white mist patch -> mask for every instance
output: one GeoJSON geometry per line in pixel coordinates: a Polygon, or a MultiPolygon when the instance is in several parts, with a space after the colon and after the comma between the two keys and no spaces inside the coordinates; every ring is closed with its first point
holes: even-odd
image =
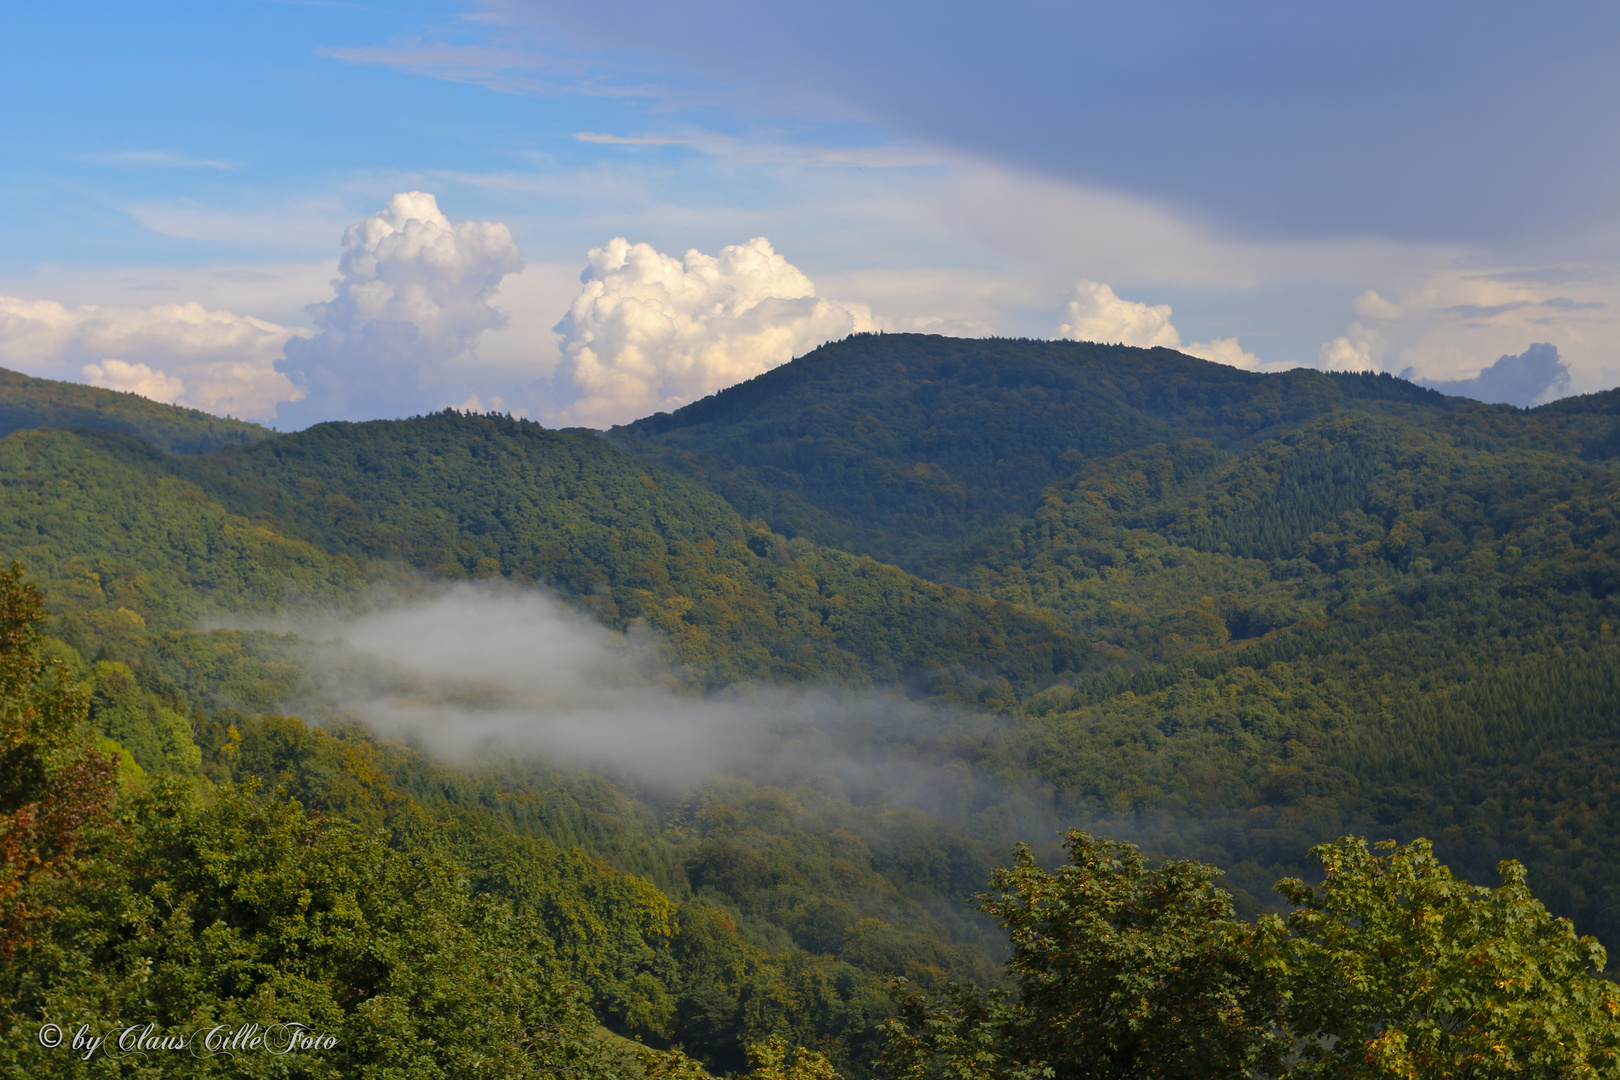
{"type": "Polygon", "coordinates": [[[615,633],[540,591],[463,584],[372,612],[299,625],[301,635],[328,641],[310,646],[306,665],[322,708],[357,718],[384,736],[410,740],[433,754],[460,760],[510,756],[631,776],[645,783],[678,787],[715,773],[769,780],[813,774],[834,777],[856,798],[885,798],[925,805],[966,799],[959,770],[940,772],[941,739],[990,720],[947,713],[895,693],[752,686],[704,695],[682,691],[656,638],[649,632],[615,633]]]}
{"type": "Polygon", "coordinates": [[[349,648],[313,650],[308,667],[323,697],[337,710],[356,716],[383,735],[409,739],[440,756],[462,759],[504,753],[542,756],[579,764],[618,764],[638,772],[664,761],[683,769],[694,756],[685,749],[692,740],[706,740],[721,717],[698,701],[683,700],[660,684],[653,642],[615,633],[540,593],[457,585],[436,596],[344,620],[322,628],[349,648]]]}

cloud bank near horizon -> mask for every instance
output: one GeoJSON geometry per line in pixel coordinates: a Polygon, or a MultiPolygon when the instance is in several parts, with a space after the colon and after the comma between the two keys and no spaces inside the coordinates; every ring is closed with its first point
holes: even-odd
{"type": "Polygon", "coordinates": [[[556,379],[579,398],[556,418],[568,424],[604,427],[675,408],[774,368],[828,341],[876,326],[864,305],[846,305],[818,296],[813,282],[761,237],[723,248],[713,257],[692,248],[680,260],[620,237],[590,251],[580,293],[556,328],[564,357],[556,379]]]}
{"type": "MultiPolygon", "coordinates": [[[[571,290],[560,266],[550,266],[545,303],[519,309],[527,348],[502,340],[503,365],[480,361],[478,344],[511,322],[498,303],[503,283],[517,296],[540,296],[522,275],[525,260],[508,226],[498,221],[450,221],[429,192],[396,193],[384,209],[347,227],[330,299],[305,306],[316,329],[297,328],[192,303],[131,308],[0,297],[0,363],[31,373],[132,392],[157,400],[296,428],[327,420],[406,416],[448,407],[510,411],[558,425],[605,427],[690,403],[857,331],[902,330],[982,336],[1005,330],[977,317],[928,315],[948,308],[935,296],[901,320],[875,314],[866,304],[831,299],[764,236],[679,258],[619,236],[591,250],[565,314],[547,334],[543,310],[561,306],[571,290]]],[[[1327,370],[1390,371],[1461,394],[1493,393],[1521,405],[1570,393],[1575,371],[1551,341],[1555,363],[1500,352],[1555,323],[1590,338],[1611,321],[1608,303],[1525,273],[1431,277],[1389,299],[1369,289],[1353,303],[1358,319],[1306,361],[1264,360],[1233,336],[1185,342],[1170,304],[1128,299],[1100,279],[1078,278],[1064,296],[1052,334],[1064,338],[1173,350],[1255,372],[1311,365],[1327,370]],[[1475,382],[1481,352],[1502,359],[1475,382]]],[[[860,293],[862,279],[855,275],[838,287],[860,293]]],[[[871,277],[898,297],[890,274],[871,277]]]]}
{"type": "Polygon", "coordinates": [[[196,302],[145,307],[68,306],[52,301],[0,296],[0,365],[50,378],[140,394],[154,400],[263,422],[275,418],[277,404],[300,397],[300,390],[275,367],[287,343],[309,332],[226,311],[208,310],[196,302]]]}
{"type": "Polygon", "coordinates": [[[1568,394],[1571,378],[1568,364],[1561,359],[1557,348],[1549,343],[1536,343],[1519,355],[1504,355],[1470,379],[1432,380],[1414,376],[1411,369],[1402,372],[1400,376],[1448,395],[1465,397],[1491,404],[1509,404],[1525,408],[1546,403],[1568,394]]]}
{"type": "Polygon", "coordinates": [[[1054,331],[1057,338],[1118,344],[1144,348],[1162,347],[1177,350],[1202,359],[1250,370],[1260,370],[1267,366],[1260,358],[1242,349],[1236,337],[1219,338],[1206,342],[1182,343],[1181,334],[1171,322],[1172,308],[1167,304],[1154,305],[1122,299],[1105,283],[1083,279],[1076,282],[1063,309],[1063,320],[1054,331]]]}

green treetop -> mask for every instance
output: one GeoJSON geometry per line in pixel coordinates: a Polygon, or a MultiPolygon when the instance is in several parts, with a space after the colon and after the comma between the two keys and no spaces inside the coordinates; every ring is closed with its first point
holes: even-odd
{"type": "Polygon", "coordinates": [[[998,869],[977,904],[1009,932],[1016,993],[1008,997],[955,986],[940,1000],[908,996],[889,1029],[886,1062],[896,1077],[989,1080],[1246,1077],[1258,1074],[1284,1080],[1407,1080],[1620,1077],[1620,987],[1595,977],[1606,959],[1595,939],[1577,937],[1569,921],[1553,918],[1530,894],[1518,863],[1503,863],[1504,883],[1494,890],[1462,883],[1432,857],[1428,842],[1378,845],[1389,854],[1375,854],[1363,839],[1347,838],[1311,849],[1327,870],[1320,887],[1288,879],[1277,887],[1297,910],[1248,925],[1233,919],[1229,896],[1214,885],[1218,870],[1192,861],[1172,861],[1151,870],[1133,847],[1071,831],[1068,865],[1047,872],[1020,846],[1012,866],[998,869]]]}

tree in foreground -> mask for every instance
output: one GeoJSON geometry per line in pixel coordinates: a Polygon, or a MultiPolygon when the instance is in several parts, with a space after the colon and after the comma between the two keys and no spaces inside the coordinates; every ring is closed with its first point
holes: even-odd
{"type": "Polygon", "coordinates": [[[1280,1027],[1280,1002],[1269,986],[1265,966],[1255,963],[1257,930],[1235,920],[1229,895],[1214,885],[1220,871],[1194,861],[1171,861],[1155,869],[1130,845],[1071,831],[1067,837],[1068,863],[1051,873],[1040,868],[1027,845],[1016,848],[1014,865],[993,871],[990,890],[975,897],[982,910],[1008,931],[1012,952],[1007,967],[1018,988],[1012,998],[954,986],[942,1002],[907,996],[891,1026],[885,1061],[896,1076],[961,1080],[1020,1080],[1049,1076],[1098,1078],[1243,1076],[1251,1069],[1275,1069],[1288,1046],[1280,1027]]]}
{"type": "Polygon", "coordinates": [[[1347,838],[1311,849],[1327,873],[1315,889],[1291,878],[1277,888],[1296,908],[1284,920],[1270,919],[1275,965],[1289,994],[1289,1018],[1302,1043],[1290,1077],[1511,1078],[1620,1078],[1620,986],[1592,976],[1606,964],[1605,950],[1591,937],[1577,937],[1570,921],[1552,917],[1525,884],[1525,869],[1516,862],[1501,863],[1502,884],[1494,889],[1461,882],[1434,858],[1428,841],[1378,844],[1378,855],[1363,839],[1347,838]]]}
{"type": "Polygon", "coordinates": [[[32,886],[56,878],[72,878],[78,873],[77,855],[84,838],[106,819],[114,790],[115,765],[96,753],[84,724],[88,705],[62,664],[42,656],[39,627],[48,615],[38,588],[27,582],[20,563],[0,571],[0,962],[28,943],[34,928],[50,911],[34,900],[32,886]]]}
{"type": "Polygon", "coordinates": [[[1238,922],[1211,866],[1173,861],[1153,870],[1131,846],[1075,832],[1068,835],[1069,861],[1054,871],[1042,870],[1024,846],[976,900],[1009,934],[1016,993],[1003,995],[957,986],[939,1000],[907,996],[890,1026],[884,1061],[895,1077],[970,1080],[1238,1077],[1469,1080],[1620,1077],[1620,987],[1596,977],[1606,960],[1602,948],[1532,898],[1518,863],[1503,863],[1504,885],[1492,890],[1458,881],[1433,858],[1428,842],[1381,845],[1382,856],[1354,837],[1312,849],[1327,871],[1320,887],[1286,880],[1278,888],[1297,910],[1250,925],[1238,922]]]}
{"type": "Polygon", "coordinates": [[[42,1024],[101,1032],[149,1022],[164,1034],[298,1023],[335,1038],[334,1046],[278,1056],[254,1051],[221,1058],[162,1052],[120,1062],[97,1055],[89,1075],[396,1078],[403,1080],[546,1077],[603,1080],[618,1076],[596,1032],[596,1020],[577,989],[554,973],[550,944],[535,924],[514,914],[510,905],[472,895],[458,867],[444,859],[392,851],[382,837],[344,822],[313,819],[288,798],[257,799],[248,789],[225,788],[206,806],[183,781],[159,781],[152,792],[124,800],[119,813],[119,851],[105,851],[101,871],[83,881],[53,885],[56,915],[0,974],[0,1077],[83,1076],[85,1064],[65,1048],[42,1048],[32,1036],[42,1024]]]}

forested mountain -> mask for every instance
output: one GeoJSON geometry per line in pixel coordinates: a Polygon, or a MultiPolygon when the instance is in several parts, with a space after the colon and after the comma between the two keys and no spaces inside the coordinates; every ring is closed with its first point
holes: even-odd
{"type": "Polygon", "coordinates": [[[612,436],[701,480],[746,514],[762,517],[789,535],[801,535],[907,566],[983,529],[1034,511],[1046,486],[1072,475],[1084,462],[1159,443],[1197,436],[1225,450],[1243,447],[1339,408],[1418,416],[1448,413],[1458,401],[1386,376],[1327,374],[1301,369],[1270,377],[1201,361],[1167,349],[1148,350],[1070,341],[964,340],[928,335],[855,335],[686,407],[614,429],[612,436]]]}
{"type": "MultiPolygon", "coordinates": [[[[891,975],[937,993],[949,979],[1000,982],[994,933],[959,903],[1019,838],[1048,851],[1059,827],[1073,824],[1221,866],[1242,914],[1268,910],[1277,878],[1307,872],[1306,848],[1344,834],[1433,839],[1437,856],[1479,882],[1505,857],[1523,861],[1537,896],[1613,946],[1620,935],[1620,391],[1524,410],[1454,400],[1384,376],[1247,373],[1169,352],[1072,343],[875,335],[850,338],[692,406],[601,435],[461,413],[314,428],[209,448],[182,411],[153,405],[143,427],[69,422],[28,383],[4,400],[15,429],[0,442],[0,555],[24,561],[54,613],[44,646],[81,686],[102,748],[125,751],[124,787],[157,790],[171,774],[216,789],[252,779],[324,815],[385,833],[391,850],[460,867],[473,894],[496,898],[546,937],[554,965],[612,1030],[737,1072],[748,1045],[772,1033],[827,1050],[846,1076],[871,1074],[891,975]],[[416,596],[468,579],[547,588],[613,631],[651,632],[670,700],[719,703],[754,686],[849,687],[905,705],[869,713],[835,704],[819,746],[673,787],[521,753],[451,763],[368,730],[312,682],[311,656],[348,648],[266,628],[269,614],[371,610],[381,589],[416,596]]],[[[119,413],[125,396],[76,387],[81,413],[119,413]]]]}

